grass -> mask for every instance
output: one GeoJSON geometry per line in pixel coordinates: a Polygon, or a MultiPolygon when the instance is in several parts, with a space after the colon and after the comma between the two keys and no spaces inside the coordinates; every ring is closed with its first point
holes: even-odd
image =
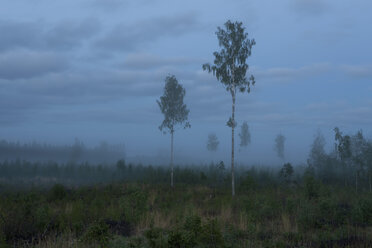
{"type": "MultiPolygon", "coordinates": [[[[182,179],[182,169],[177,170],[179,182],[172,188],[162,181],[168,171],[159,169],[157,176],[142,175],[147,179],[132,181],[126,180],[92,184],[88,186],[83,186],[76,183],[68,184],[56,184],[51,187],[43,184],[29,189],[15,189],[7,185],[3,185],[0,197],[0,247],[372,247],[372,194],[367,191],[356,193],[353,188],[344,187],[337,184],[325,184],[311,175],[299,176],[296,184],[280,180],[272,169],[238,177],[237,192],[235,198],[231,197],[227,172],[222,182],[220,176],[212,177],[221,172],[209,169],[210,173],[205,172],[203,176],[197,171],[185,170],[187,175],[182,179]]],[[[125,173],[132,171],[146,173],[147,167],[138,168],[134,167],[125,173]]],[[[107,171],[104,177],[113,178],[107,171]]],[[[110,167],[109,171],[116,171],[110,167]]]]}

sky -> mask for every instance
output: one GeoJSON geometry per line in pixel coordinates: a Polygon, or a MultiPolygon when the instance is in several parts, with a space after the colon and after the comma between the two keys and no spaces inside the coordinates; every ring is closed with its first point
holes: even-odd
{"type": "Polygon", "coordinates": [[[343,132],[351,134],[362,128],[365,137],[372,137],[372,51],[372,34],[370,30],[372,1],[366,0],[251,0],[180,1],[146,0],[67,0],[61,1],[39,0],[3,0],[0,13],[0,139],[24,142],[38,141],[53,144],[72,144],[76,136],[88,145],[96,145],[102,141],[125,144],[127,157],[141,157],[168,156],[170,149],[170,136],[158,130],[163,118],[156,101],[162,95],[166,76],[174,74],[186,91],[185,102],[189,109],[190,129],[178,129],[175,134],[175,162],[179,164],[213,160],[229,161],[231,149],[231,129],[225,125],[231,113],[231,96],[213,76],[202,70],[202,64],[214,62],[213,52],[220,50],[215,32],[228,20],[242,22],[250,39],[255,39],[256,43],[247,62],[249,69],[247,73],[255,76],[256,82],[250,93],[238,94],[236,112],[238,131],[243,121],[247,121],[251,132],[251,143],[247,149],[239,149],[239,140],[236,135],[237,161],[250,164],[271,164],[280,163],[273,148],[276,135],[285,135],[285,160],[294,163],[305,163],[315,134],[319,129],[326,138],[328,150],[333,147],[334,137],[332,129],[337,125],[343,132]],[[206,150],[207,135],[214,132],[220,141],[218,151],[213,153],[206,150]]]}

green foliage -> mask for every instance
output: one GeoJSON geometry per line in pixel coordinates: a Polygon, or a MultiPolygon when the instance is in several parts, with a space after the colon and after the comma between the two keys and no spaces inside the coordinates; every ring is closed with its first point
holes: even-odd
{"type": "Polygon", "coordinates": [[[312,170],[308,170],[305,172],[304,179],[304,185],[305,195],[307,199],[311,199],[318,198],[320,194],[320,186],[319,182],[315,179],[314,174],[312,170]]]}
{"type": "MultiPolygon", "coordinates": [[[[60,242],[82,241],[76,244],[83,247],[223,247],[280,247],[284,244],[289,247],[314,246],[336,247],[341,244],[358,244],[362,247],[369,247],[369,230],[372,225],[372,203],[370,193],[361,191],[356,195],[353,189],[329,182],[321,183],[315,168],[305,170],[301,167],[296,167],[292,177],[297,176],[298,185],[278,187],[280,168],[271,169],[259,168],[238,168],[237,173],[238,190],[236,198],[231,197],[226,187],[217,187],[212,182],[218,181],[220,165],[200,167],[176,168],[180,181],[185,182],[172,189],[167,186],[168,180],[162,183],[163,176],[167,177],[168,169],[133,165],[131,171],[138,174],[145,173],[141,179],[144,183],[126,183],[98,184],[86,187],[71,187],[63,197],[53,197],[53,190],[42,187],[31,190],[3,191],[0,195],[0,242],[15,247],[25,244],[38,247],[38,242],[44,245],[55,238],[71,237],[60,242]],[[205,180],[201,180],[201,173],[205,174],[205,180]],[[146,179],[151,173],[152,179],[146,179]]],[[[131,173],[128,165],[122,174],[131,173]]],[[[114,165],[112,171],[120,171],[114,165]]],[[[102,171],[110,169],[102,167],[102,171]]]]}
{"type": "Polygon", "coordinates": [[[107,247],[109,241],[112,237],[113,236],[109,233],[109,229],[107,225],[102,221],[98,221],[98,222],[91,224],[87,229],[83,235],[81,239],[81,241],[91,244],[98,243],[102,247],[107,247]]]}
{"type": "Polygon", "coordinates": [[[67,192],[65,188],[62,184],[55,184],[51,189],[50,191],[49,200],[53,201],[62,200],[67,196],[67,192]]]}
{"type": "Polygon", "coordinates": [[[174,229],[169,232],[168,241],[168,247],[171,248],[183,248],[194,247],[197,245],[197,241],[195,236],[193,232],[188,231],[181,229],[174,229]]]}
{"type": "Polygon", "coordinates": [[[148,245],[152,248],[158,248],[167,247],[167,239],[163,230],[159,228],[153,227],[152,227],[144,233],[147,240],[148,245]]]}
{"type": "Polygon", "coordinates": [[[248,80],[246,77],[246,73],[248,69],[248,65],[246,64],[246,60],[251,54],[252,46],[256,44],[254,39],[250,40],[241,22],[232,22],[229,20],[224,25],[225,29],[218,27],[218,31],[216,33],[219,43],[222,48],[220,52],[214,52],[215,59],[214,61],[214,65],[206,64],[203,65],[203,69],[213,73],[219,81],[225,85],[226,90],[234,92],[238,89],[242,92],[246,91],[250,93],[250,84],[254,85],[255,81],[252,75],[248,80]]]}
{"type": "Polygon", "coordinates": [[[191,215],[191,216],[186,217],[184,225],[184,229],[190,232],[195,236],[193,237],[197,237],[199,233],[201,230],[201,219],[199,216],[195,215],[191,215]]]}
{"type": "Polygon", "coordinates": [[[120,198],[119,203],[122,210],[122,218],[130,223],[138,223],[142,215],[146,212],[148,207],[147,204],[147,196],[145,192],[141,191],[141,189],[137,187],[133,186],[135,187],[130,187],[125,190],[124,196],[120,198]]]}
{"type": "Polygon", "coordinates": [[[162,123],[159,127],[160,130],[163,130],[164,128],[168,129],[170,133],[174,132],[175,125],[185,123],[184,128],[190,127],[190,125],[187,121],[189,111],[183,101],[184,97],[186,93],[185,89],[179,84],[175,76],[171,75],[166,77],[165,82],[164,93],[157,102],[163,115],[164,115],[164,119],[162,123]]]}
{"type": "Polygon", "coordinates": [[[291,179],[294,171],[292,165],[289,163],[285,163],[281,169],[279,173],[279,176],[285,180],[286,182],[290,182],[291,179]]]}
{"type": "Polygon", "coordinates": [[[239,186],[239,191],[244,192],[249,192],[253,191],[257,189],[257,184],[256,180],[252,174],[248,172],[245,177],[242,178],[240,183],[239,186]]]}
{"type": "Polygon", "coordinates": [[[224,243],[223,236],[221,232],[220,226],[217,220],[216,219],[212,219],[206,222],[202,227],[200,233],[200,240],[202,243],[204,248],[205,247],[214,247],[212,248],[224,247],[224,243]]]}
{"type": "Polygon", "coordinates": [[[352,211],[352,218],[354,223],[363,226],[368,226],[372,225],[372,199],[370,198],[361,198],[354,206],[354,207],[352,211]]]}

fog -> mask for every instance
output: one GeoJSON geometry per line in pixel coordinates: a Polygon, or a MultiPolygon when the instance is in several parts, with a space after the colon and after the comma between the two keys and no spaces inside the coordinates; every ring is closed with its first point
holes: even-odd
{"type": "MultiPolygon", "coordinates": [[[[122,138],[101,135],[101,137],[88,133],[84,134],[87,139],[67,137],[73,134],[66,135],[62,138],[57,136],[41,139],[37,139],[34,133],[26,139],[5,139],[1,140],[0,160],[10,160],[51,161],[66,163],[71,162],[88,162],[92,164],[102,164],[113,165],[120,159],[124,159],[130,163],[148,165],[169,165],[170,159],[170,135],[161,133],[156,126],[150,129],[155,133],[150,136],[150,131],[144,132],[139,129],[127,130],[131,135],[122,135],[122,138]],[[106,137],[112,139],[102,140],[106,137]],[[103,138],[99,142],[98,138],[103,138]]],[[[246,147],[240,147],[240,138],[235,134],[235,158],[239,166],[274,166],[282,166],[284,161],[300,165],[306,164],[313,141],[317,132],[321,132],[325,138],[326,144],[325,148],[327,152],[333,151],[335,142],[333,129],[299,129],[293,128],[286,132],[280,132],[285,136],[284,149],[284,160],[278,157],[274,148],[277,132],[267,130],[250,125],[251,143],[246,147]]],[[[229,165],[231,158],[231,129],[224,125],[211,129],[202,125],[186,130],[181,129],[175,132],[174,144],[175,164],[180,165],[206,165],[212,162],[216,163],[222,161],[229,165]],[[207,151],[207,144],[209,131],[213,131],[220,142],[216,151],[207,151]]],[[[345,133],[354,134],[357,130],[349,131],[342,129],[345,133]]],[[[368,138],[368,131],[363,133],[368,138]]]]}
{"type": "Polygon", "coordinates": [[[190,111],[188,119],[192,127],[184,130],[180,127],[174,134],[174,162],[178,165],[203,164],[222,161],[229,165],[231,157],[231,129],[225,125],[231,115],[231,96],[214,76],[202,70],[202,64],[214,61],[213,52],[219,49],[215,31],[229,19],[242,22],[250,38],[254,38],[256,43],[247,62],[249,69],[247,74],[255,75],[256,83],[249,94],[237,94],[236,111],[235,154],[237,165],[281,165],[285,162],[296,164],[306,164],[315,134],[319,131],[325,136],[327,152],[331,152],[335,142],[333,129],[337,126],[345,133],[352,134],[361,129],[368,140],[372,137],[372,100],[371,34],[366,23],[372,23],[370,11],[372,4],[366,1],[349,2],[343,1],[268,1],[231,2],[220,0],[213,5],[196,1],[177,3],[166,1],[71,1],[55,2],[15,1],[5,0],[0,11],[0,32],[5,35],[0,38],[0,140],[21,145],[20,151],[12,153],[1,151],[1,159],[19,159],[73,161],[71,148],[77,139],[84,144],[87,152],[77,160],[95,163],[112,163],[123,158],[128,162],[168,166],[170,159],[170,134],[164,134],[158,129],[164,118],[156,102],[162,95],[166,77],[173,74],[186,91],[184,102],[190,111]],[[44,155],[30,157],[29,151],[23,151],[24,146],[35,143],[66,150],[55,157],[44,155]],[[252,142],[246,148],[240,148],[239,132],[244,120],[248,123],[252,142]],[[121,150],[113,155],[102,155],[99,159],[94,153],[104,142],[110,146],[122,145],[121,150]],[[274,148],[277,134],[285,135],[284,159],[278,158],[274,148]],[[206,150],[209,133],[215,133],[220,143],[216,152],[206,150]]]}

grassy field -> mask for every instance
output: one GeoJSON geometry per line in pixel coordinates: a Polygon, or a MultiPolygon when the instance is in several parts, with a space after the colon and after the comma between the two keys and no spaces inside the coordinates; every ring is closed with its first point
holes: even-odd
{"type": "MultiPolygon", "coordinates": [[[[39,184],[26,184],[32,181],[23,175],[23,187],[13,187],[22,179],[18,177],[3,179],[0,189],[0,247],[372,247],[372,194],[366,189],[356,193],[354,188],[322,182],[311,171],[295,168],[295,174],[291,180],[283,179],[278,171],[271,169],[247,169],[239,171],[237,194],[234,198],[231,197],[229,173],[217,166],[198,168],[177,168],[176,173],[176,186],[172,189],[168,184],[168,169],[139,166],[131,166],[119,163],[116,167],[99,168],[95,167],[90,168],[89,178],[97,170],[101,170],[101,176],[107,179],[87,184],[79,184],[64,179],[61,172],[65,167],[61,166],[53,169],[59,176],[48,174],[56,179],[43,181],[39,175],[39,184]],[[130,181],[130,170],[133,175],[130,181]]],[[[47,167],[42,166],[36,170],[41,176],[47,167]]],[[[70,175],[77,180],[80,169],[70,175]]],[[[29,173],[28,178],[34,178],[35,174],[29,173]]],[[[82,173],[80,180],[86,182],[82,173]]],[[[4,166],[0,167],[4,176],[4,166]]]]}

